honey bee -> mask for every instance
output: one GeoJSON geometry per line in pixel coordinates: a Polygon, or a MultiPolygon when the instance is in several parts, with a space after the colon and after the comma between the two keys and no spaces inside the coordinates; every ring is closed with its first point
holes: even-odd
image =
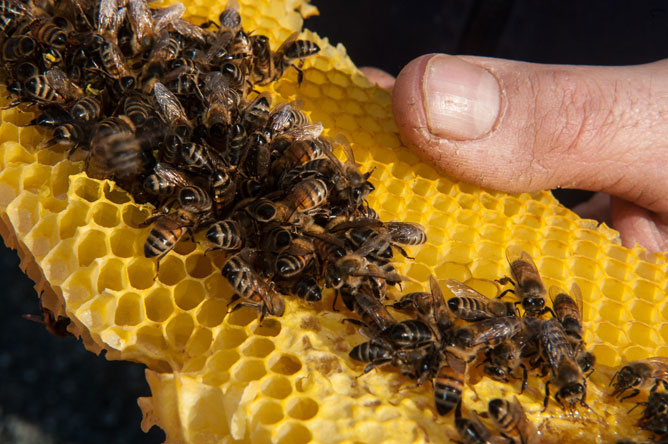
{"type": "Polygon", "coordinates": [[[237,32],[241,26],[241,17],[239,13],[239,5],[237,0],[229,0],[226,5],[225,9],[220,13],[219,18],[220,29],[237,32]]]}
{"type": "Polygon", "coordinates": [[[427,239],[424,227],[417,223],[393,221],[388,221],[383,224],[384,228],[388,231],[393,241],[400,244],[410,246],[417,245],[421,245],[425,243],[427,239]]]}
{"type": "Polygon", "coordinates": [[[456,327],[452,333],[447,350],[468,362],[472,361],[477,355],[479,351],[488,349],[497,346],[507,339],[511,338],[522,331],[524,327],[521,319],[514,316],[507,316],[481,320],[473,324],[456,327]]]}
{"type": "Polygon", "coordinates": [[[168,26],[183,16],[186,8],[182,3],[178,2],[167,6],[151,10],[151,19],[153,23],[153,29],[154,33],[159,34],[168,26]]]}
{"type": "Polygon", "coordinates": [[[71,117],[69,113],[59,106],[51,106],[45,108],[37,117],[30,121],[29,125],[35,125],[52,129],[56,127],[71,122],[71,117]]]}
{"type": "Polygon", "coordinates": [[[309,124],[309,118],[300,110],[304,103],[300,102],[282,103],[273,108],[270,113],[268,118],[267,127],[271,130],[273,134],[279,134],[289,130],[295,127],[301,127],[309,124]]]}
{"type": "Polygon", "coordinates": [[[520,298],[520,302],[526,314],[530,316],[539,316],[546,312],[551,311],[551,308],[545,306],[546,297],[546,290],[543,284],[536,266],[529,254],[513,246],[509,246],[506,251],[506,255],[511,271],[512,278],[508,277],[503,277],[497,281],[503,285],[511,283],[515,288],[506,290],[499,295],[499,298],[509,292],[515,293],[520,298]]]}
{"type": "Polygon", "coordinates": [[[435,335],[431,328],[424,322],[419,320],[410,319],[395,323],[383,331],[383,337],[385,337],[397,347],[404,347],[415,346],[435,339],[435,335]]]}
{"type": "Polygon", "coordinates": [[[166,163],[160,162],[154,166],[153,173],[148,175],[144,180],[143,187],[149,193],[161,196],[171,196],[176,194],[178,190],[190,184],[190,179],[182,172],[178,169],[166,163]]]}
{"type": "MultiPolygon", "coordinates": [[[[639,418],[638,424],[642,429],[648,431],[663,438],[668,435],[668,394],[660,392],[651,392],[646,403],[639,403],[645,405],[645,408],[640,419],[639,418]]],[[[660,441],[655,442],[663,442],[663,439],[660,441]]]]}
{"type": "Polygon", "coordinates": [[[320,287],[316,278],[312,276],[308,276],[299,279],[295,283],[292,289],[292,293],[296,295],[300,298],[308,302],[319,302],[322,298],[322,292],[320,287]]]}
{"type": "Polygon", "coordinates": [[[650,392],[655,392],[660,384],[666,389],[668,389],[668,358],[662,357],[654,357],[646,359],[635,361],[629,363],[625,365],[613,375],[610,384],[614,386],[613,396],[618,397],[622,400],[636,396],[642,389],[650,388],[650,392]],[[622,395],[629,389],[634,389],[623,397],[622,395]]]}
{"type": "Polygon", "coordinates": [[[206,238],[217,248],[225,250],[237,250],[242,248],[244,243],[242,230],[237,222],[233,220],[222,220],[211,225],[206,234],[206,238]]]}
{"type": "Polygon", "coordinates": [[[551,371],[551,378],[546,382],[545,391],[544,407],[546,408],[549,400],[549,385],[554,384],[557,389],[555,400],[565,409],[564,401],[571,409],[576,402],[587,407],[585,400],[586,396],[586,379],[581,369],[576,362],[571,344],[558,319],[554,318],[540,323],[540,332],[538,336],[540,354],[545,366],[551,371]]]}
{"type": "Polygon", "coordinates": [[[100,138],[93,139],[92,147],[86,162],[86,171],[91,177],[100,178],[108,178],[112,177],[119,181],[139,176],[143,170],[142,149],[139,142],[134,134],[125,132],[116,132],[100,138]]]}
{"type": "Polygon", "coordinates": [[[241,92],[242,97],[246,97],[253,85],[248,79],[244,68],[237,63],[231,61],[221,64],[221,72],[228,78],[230,85],[241,92]]]}
{"type": "Polygon", "coordinates": [[[458,358],[451,357],[443,360],[439,367],[433,382],[434,390],[435,403],[437,410],[440,415],[446,415],[454,408],[460,405],[467,377],[467,364],[458,358]]]}
{"type": "Polygon", "coordinates": [[[187,166],[196,170],[204,170],[208,173],[214,171],[214,159],[210,150],[205,145],[192,142],[187,142],[180,145],[179,149],[181,156],[181,158],[187,166]]]}
{"type": "Polygon", "coordinates": [[[30,314],[24,314],[22,318],[44,325],[49,333],[59,337],[66,337],[71,335],[67,329],[67,328],[71,322],[70,319],[65,316],[55,316],[53,312],[44,307],[41,307],[42,316],[30,314]]]}
{"type": "Polygon", "coordinates": [[[449,330],[454,324],[454,317],[445,304],[443,294],[440,285],[434,276],[430,274],[430,292],[420,292],[405,294],[397,303],[393,304],[393,308],[404,309],[410,307],[416,312],[423,321],[430,325],[436,325],[440,333],[443,334],[449,330]]]}
{"type": "Polygon", "coordinates": [[[531,421],[527,418],[523,408],[515,395],[512,402],[498,398],[492,399],[488,404],[488,409],[489,415],[501,434],[512,443],[519,444],[537,444],[539,440],[536,428],[531,421]]]}
{"type": "Polygon", "coordinates": [[[26,35],[8,38],[2,45],[2,59],[5,63],[9,63],[28,58],[32,56],[37,48],[37,43],[32,37],[26,35]]]}
{"type": "Polygon", "coordinates": [[[445,284],[456,297],[448,299],[447,304],[452,313],[459,318],[471,322],[478,321],[495,317],[516,316],[516,309],[514,304],[509,302],[504,302],[498,299],[492,299],[485,296],[468,286],[454,279],[446,279],[445,284]]]}
{"type": "Polygon", "coordinates": [[[139,52],[139,49],[148,45],[153,34],[153,23],[150,10],[146,0],[128,0],[127,4],[128,4],[127,16],[134,35],[134,39],[135,52],[139,52]]]}
{"type": "Polygon", "coordinates": [[[82,121],[94,121],[98,120],[102,112],[102,106],[99,100],[93,97],[83,97],[74,103],[70,109],[70,114],[74,119],[82,121]]]}
{"type": "Polygon", "coordinates": [[[222,274],[228,281],[237,293],[231,302],[241,299],[235,306],[233,310],[246,306],[253,307],[261,312],[260,323],[267,314],[275,316],[282,316],[285,308],[283,298],[261,277],[260,277],[242,257],[244,250],[242,252],[235,254],[226,261],[222,269],[222,274]]]}
{"type": "Polygon", "coordinates": [[[125,114],[137,128],[141,128],[154,116],[153,109],[149,103],[141,96],[132,94],[126,97],[123,103],[123,109],[125,114]]]}
{"type": "Polygon", "coordinates": [[[216,169],[211,177],[211,188],[213,200],[215,204],[215,209],[217,214],[223,214],[224,209],[228,207],[234,200],[236,191],[236,182],[228,173],[221,169],[216,169]]]}
{"type": "Polygon", "coordinates": [[[291,67],[297,71],[298,79],[298,84],[301,84],[303,80],[303,71],[300,69],[304,58],[317,54],[320,50],[317,44],[311,41],[297,39],[298,33],[295,33],[286,39],[273,55],[273,59],[275,68],[275,72],[273,80],[280,78],[286,70],[291,67]],[[298,65],[292,62],[299,59],[298,65]]]}
{"type": "Polygon", "coordinates": [[[326,202],[329,191],[325,182],[319,179],[309,179],[301,182],[294,187],[286,198],[284,202],[287,207],[293,209],[298,212],[303,212],[310,211],[317,208],[326,202]]]}
{"type": "Polygon", "coordinates": [[[31,32],[33,37],[39,42],[59,50],[64,50],[67,43],[67,34],[61,27],[50,21],[41,21],[43,22],[38,22],[36,26],[33,26],[31,32]]]}
{"type": "Polygon", "coordinates": [[[516,340],[507,338],[498,345],[486,351],[486,359],[484,363],[484,372],[495,380],[508,383],[510,378],[519,379],[514,373],[518,368],[522,368],[522,381],[520,394],[526,389],[527,384],[528,372],[526,366],[521,361],[521,348],[516,340]]]}
{"type": "MultiPolygon", "coordinates": [[[[68,77],[66,73],[59,68],[52,68],[44,73],[44,78],[50,87],[54,89],[58,94],[66,100],[78,99],[84,97],[84,91],[68,77]]],[[[27,86],[30,81],[28,79],[27,86]]]]}
{"type": "Polygon", "coordinates": [[[156,82],[153,86],[153,96],[157,111],[168,126],[184,126],[191,129],[191,124],[182,105],[174,94],[160,82],[156,82]]]}
{"type": "Polygon", "coordinates": [[[265,85],[271,82],[274,78],[275,67],[269,43],[269,39],[263,35],[251,35],[251,44],[253,59],[251,78],[253,83],[259,85],[265,85]]]}
{"type": "Polygon", "coordinates": [[[325,151],[332,147],[328,142],[321,138],[312,139],[308,137],[304,139],[299,139],[292,142],[276,161],[273,162],[272,169],[275,175],[279,176],[283,172],[304,164],[309,161],[325,155],[325,151]]]}
{"type": "Polygon", "coordinates": [[[158,218],[147,238],[144,245],[144,253],[146,258],[157,258],[159,264],[161,258],[171,251],[174,247],[182,238],[188,230],[181,222],[167,216],[163,216],[158,218]]]}
{"type": "Polygon", "coordinates": [[[263,93],[253,100],[244,110],[241,117],[241,125],[245,128],[248,133],[258,128],[261,128],[265,126],[269,117],[271,98],[267,95],[263,93]]]}
{"type": "Polygon", "coordinates": [[[288,248],[279,254],[276,259],[275,266],[276,273],[283,278],[291,278],[302,272],[305,268],[315,260],[315,251],[312,242],[307,239],[302,237],[294,238],[288,248]]]}
{"type": "Polygon", "coordinates": [[[246,146],[246,132],[243,126],[239,124],[235,124],[230,127],[226,137],[226,148],[223,154],[223,159],[228,168],[235,169],[241,164],[247,153],[246,146]]]}
{"type": "Polygon", "coordinates": [[[553,308],[555,315],[562,325],[566,334],[578,340],[581,340],[583,331],[582,322],[582,295],[579,286],[574,283],[571,288],[572,297],[564,291],[557,287],[552,286],[549,290],[549,294],[552,301],[553,308]]]}
{"type": "Polygon", "coordinates": [[[355,346],[349,353],[350,357],[355,360],[369,363],[364,369],[362,374],[366,374],[375,368],[390,364],[399,369],[401,373],[412,378],[418,379],[418,386],[425,381],[430,375],[435,348],[433,343],[429,343],[419,347],[394,350],[386,344],[372,340],[355,346]]]}
{"type": "MultiPolygon", "coordinates": [[[[216,71],[216,72],[207,73],[204,77],[204,93],[208,99],[208,105],[205,110],[203,122],[213,136],[223,137],[226,132],[226,128],[232,124],[237,110],[242,100],[241,95],[234,89],[230,87],[229,82],[221,73],[216,71]]],[[[236,124],[244,130],[243,141],[245,145],[245,128],[236,124]]],[[[240,133],[237,128],[235,135],[240,133]]]]}
{"type": "Polygon", "coordinates": [[[203,189],[194,185],[189,185],[180,189],[178,195],[178,201],[181,208],[190,213],[197,214],[211,211],[212,207],[212,200],[208,193],[203,189]]]}
{"type": "MultiPolygon", "coordinates": [[[[165,30],[162,30],[158,36],[154,44],[144,69],[144,78],[148,79],[160,77],[162,75],[165,65],[169,63],[169,66],[173,69],[180,67],[181,65],[173,66],[182,49],[182,43],[181,39],[165,30]]],[[[184,63],[194,62],[189,59],[182,59],[184,63]]]]}
{"type": "Polygon", "coordinates": [[[75,122],[69,122],[56,126],[54,129],[53,137],[43,146],[43,148],[52,146],[58,144],[70,145],[70,150],[67,157],[71,157],[79,146],[86,144],[90,138],[90,134],[87,128],[75,122]]]}
{"type": "Polygon", "coordinates": [[[105,72],[113,79],[121,79],[127,85],[127,89],[134,85],[134,78],[130,69],[126,63],[125,59],[119,47],[112,41],[105,41],[100,46],[98,50],[99,57],[105,72]]]}
{"type": "MultiPolygon", "coordinates": [[[[344,287],[355,290],[360,287],[364,281],[372,278],[376,278],[387,281],[398,282],[402,281],[403,277],[394,271],[388,271],[373,265],[365,257],[367,251],[375,247],[373,242],[369,242],[354,252],[346,255],[329,264],[325,271],[326,282],[329,287],[338,290],[344,287]]],[[[379,300],[385,295],[378,295],[379,300]]]]}
{"type": "MultiPolygon", "coordinates": [[[[346,287],[342,289],[341,293],[342,299],[347,308],[357,314],[361,321],[360,323],[353,320],[348,320],[353,323],[357,323],[363,326],[365,331],[368,331],[369,336],[378,337],[392,327],[398,323],[375,295],[373,290],[367,285],[361,285],[355,289],[346,287]]],[[[395,332],[400,340],[402,334],[409,334],[403,330],[395,332]]]]}
{"type": "Polygon", "coordinates": [[[249,35],[245,33],[243,29],[239,29],[231,40],[227,49],[230,59],[244,59],[252,57],[252,50],[251,41],[249,35]]]}

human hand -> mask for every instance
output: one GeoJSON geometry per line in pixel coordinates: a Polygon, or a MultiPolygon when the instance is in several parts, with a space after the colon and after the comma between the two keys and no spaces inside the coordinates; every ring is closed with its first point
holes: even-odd
{"type": "Polygon", "coordinates": [[[364,69],[371,80],[393,91],[394,114],[403,141],[420,156],[448,174],[470,183],[511,193],[528,192],[561,187],[597,191],[611,195],[609,199],[597,195],[591,205],[579,208],[589,217],[596,216],[620,232],[623,245],[632,247],[636,242],[653,252],[668,250],[668,60],[643,65],[618,67],[543,65],[489,58],[431,54],[417,58],[404,67],[394,83],[388,74],[374,69],[364,69]]]}

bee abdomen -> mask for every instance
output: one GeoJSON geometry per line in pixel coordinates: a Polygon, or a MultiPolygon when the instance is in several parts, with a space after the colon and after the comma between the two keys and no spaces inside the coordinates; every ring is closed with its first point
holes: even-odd
{"type": "Polygon", "coordinates": [[[219,248],[227,250],[233,250],[240,249],[243,245],[243,239],[241,230],[237,222],[230,220],[225,220],[214,224],[209,228],[206,234],[207,239],[219,248]]]}

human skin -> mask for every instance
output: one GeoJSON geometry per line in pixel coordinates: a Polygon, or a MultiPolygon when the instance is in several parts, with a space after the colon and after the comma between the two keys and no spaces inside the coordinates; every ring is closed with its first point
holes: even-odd
{"type": "Polygon", "coordinates": [[[369,79],[385,88],[392,89],[394,114],[403,141],[420,156],[448,174],[474,184],[511,193],[528,192],[561,187],[603,192],[593,202],[578,209],[584,215],[608,221],[621,235],[623,244],[630,247],[637,243],[653,252],[668,250],[668,140],[668,60],[643,65],[615,67],[552,65],[535,64],[491,58],[429,54],[418,58],[406,65],[394,82],[390,75],[374,68],[363,68],[369,79]]]}

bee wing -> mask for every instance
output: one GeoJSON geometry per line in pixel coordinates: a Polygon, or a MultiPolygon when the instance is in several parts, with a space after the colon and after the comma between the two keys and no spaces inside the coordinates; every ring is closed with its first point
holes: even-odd
{"type": "Polygon", "coordinates": [[[490,299],[488,298],[474,289],[463,283],[453,279],[446,279],[445,284],[448,288],[455,296],[460,297],[465,297],[478,300],[487,301],[490,299]]]}
{"type": "Polygon", "coordinates": [[[60,94],[64,96],[83,96],[83,92],[80,87],[73,82],[71,80],[66,73],[59,68],[53,68],[45,72],[44,76],[47,82],[60,94]]]}
{"type": "Polygon", "coordinates": [[[288,47],[295,41],[296,41],[299,34],[299,32],[295,32],[286,39],[280,46],[276,51],[274,54],[274,57],[278,58],[283,56],[288,47]]]}
{"type": "Polygon", "coordinates": [[[176,96],[160,82],[156,82],[154,85],[153,92],[157,109],[167,123],[171,124],[178,120],[182,120],[188,122],[187,116],[183,107],[176,96]]]}
{"type": "Polygon", "coordinates": [[[523,250],[519,247],[515,245],[509,245],[506,250],[506,256],[508,263],[512,266],[513,263],[520,260],[524,261],[530,264],[537,270],[537,268],[531,256],[527,252],[523,250]]]}
{"type": "Polygon", "coordinates": [[[159,32],[166,27],[182,17],[186,9],[182,2],[177,2],[163,8],[158,8],[151,11],[151,20],[152,18],[154,32],[159,32]]]}
{"type": "Polygon", "coordinates": [[[108,29],[110,29],[113,21],[114,21],[114,17],[119,9],[119,4],[118,0],[100,0],[98,5],[97,22],[97,32],[101,34],[108,29]]]}
{"type": "Polygon", "coordinates": [[[444,296],[440,285],[438,281],[434,275],[430,275],[430,284],[431,296],[435,305],[441,305],[445,306],[444,301],[444,296]]]}
{"type": "Polygon", "coordinates": [[[379,234],[369,239],[356,250],[354,254],[364,257],[377,249],[382,245],[385,244],[389,245],[391,240],[390,236],[385,233],[383,234],[379,234]]]}
{"type": "Polygon", "coordinates": [[[212,60],[216,54],[225,49],[233,38],[234,34],[230,31],[226,31],[217,34],[216,38],[204,55],[204,62],[208,62],[212,60]]]}
{"type": "Polygon", "coordinates": [[[3,2],[3,6],[2,8],[5,13],[9,15],[24,16],[22,17],[30,18],[34,17],[34,13],[28,5],[21,2],[17,0],[7,0],[3,2]]]}
{"type": "Polygon", "coordinates": [[[446,365],[448,366],[458,373],[462,374],[466,374],[467,369],[467,365],[466,361],[459,356],[451,353],[446,353],[446,357],[445,361],[447,361],[441,365],[446,365]]]}
{"type": "Polygon", "coordinates": [[[224,29],[228,29],[235,32],[240,28],[241,20],[239,13],[239,4],[237,0],[229,0],[227,3],[225,8],[219,17],[220,23],[220,27],[224,29]]]}
{"type": "Polygon", "coordinates": [[[652,373],[652,377],[658,379],[662,379],[668,381],[668,357],[656,356],[658,357],[651,357],[646,360],[654,369],[652,373]]]}
{"type": "Polygon", "coordinates": [[[206,40],[207,32],[202,28],[189,22],[180,18],[174,20],[170,23],[175,32],[176,32],[182,36],[192,39],[198,40],[200,43],[205,44],[206,40]]]}
{"type": "Polygon", "coordinates": [[[346,158],[346,164],[358,167],[357,163],[356,163],[353,150],[350,141],[343,134],[339,133],[335,138],[336,143],[340,146],[344,153],[346,158]]]}
{"type": "Polygon", "coordinates": [[[183,187],[191,185],[190,179],[180,170],[171,166],[171,165],[161,162],[160,162],[155,165],[154,169],[154,173],[159,176],[180,187],[183,187]]]}
{"type": "Polygon", "coordinates": [[[146,0],[128,0],[128,17],[132,28],[138,41],[141,42],[148,38],[153,31],[153,24],[151,14],[146,0]]]}
{"type": "Polygon", "coordinates": [[[269,120],[270,122],[270,128],[273,132],[277,132],[282,131],[290,125],[290,111],[293,109],[291,103],[280,103],[271,111],[269,120]]]}
{"type": "Polygon", "coordinates": [[[345,242],[337,237],[327,233],[305,232],[305,234],[311,237],[316,238],[322,241],[336,246],[340,248],[345,248],[345,242]]]}
{"type": "Polygon", "coordinates": [[[319,138],[324,128],[321,122],[317,122],[309,124],[293,127],[282,134],[292,137],[298,140],[311,139],[320,140],[319,138]]]}
{"type": "Polygon", "coordinates": [[[382,221],[376,219],[364,218],[357,218],[357,219],[349,221],[339,223],[330,229],[329,231],[334,232],[345,231],[352,228],[370,227],[375,228],[383,225],[382,221]]]}
{"type": "Polygon", "coordinates": [[[554,301],[559,294],[564,294],[570,297],[566,291],[559,287],[555,286],[550,286],[548,293],[552,302],[553,307],[554,305],[554,301]]]}

